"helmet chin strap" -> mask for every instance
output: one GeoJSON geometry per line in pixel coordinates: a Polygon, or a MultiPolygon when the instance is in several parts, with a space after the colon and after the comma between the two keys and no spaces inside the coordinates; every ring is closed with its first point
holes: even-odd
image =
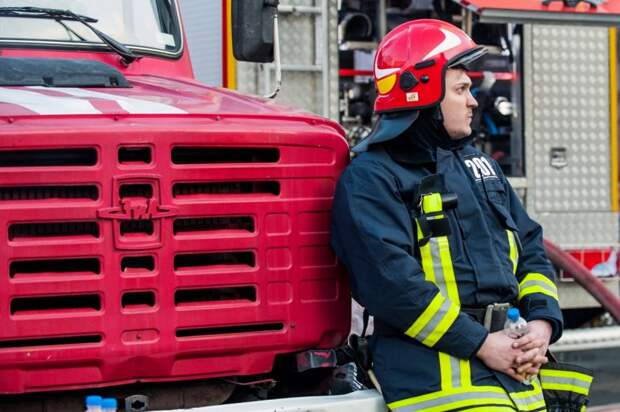
{"type": "Polygon", "coordinates": [[[439,127],[439,126],[443,127],[443,121],[444,119],[443,114],[441,111],[441,105],[437,105],[432,108],[433,112],[432,114],[432,118],[435,124],[439,127]]]}
{"type": "Polygon", "coordinates": [[[446,138],[451,139],[447,131],[444,126],[444,118],[443,114],[441,110],[441,106],[438,104],[430,109],[431,111],[431,121],[434,127],[439,134],[441,138],[446,138]]]}

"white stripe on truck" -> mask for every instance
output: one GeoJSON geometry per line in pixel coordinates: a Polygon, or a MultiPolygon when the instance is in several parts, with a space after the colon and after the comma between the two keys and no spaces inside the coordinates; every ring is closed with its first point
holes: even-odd
{"type": "Polygon", "coordinates": [[[4,88],[0,87],[0,102],[20,106],[38,114],[45,115],[87,114],[102,114],[88,100],[65,97],[56,97],[43,94],[28,90],[12,88],[4,88]]]}
{"type": "MultiPolygon", "coordinates": [[[[112,101],[116,102],[121,108],[131,114],[187,114],[186,111],[174,106],[162,103],[130,97],[123,96],[99,92],[91,90],[76,88],[54,88],[53,91],[76,97],[90,98],[94,98],[112,101]]],[[[31,89],[46,89],[40,86],[35,86],[31,89]]]]}

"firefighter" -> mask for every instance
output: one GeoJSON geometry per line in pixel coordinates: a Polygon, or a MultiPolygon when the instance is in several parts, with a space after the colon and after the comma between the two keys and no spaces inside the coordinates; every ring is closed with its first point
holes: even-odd
{"type": "Polygon", "coordinates": [[[357,154],[338,182],[332,215],[332,246],[350,274],[353,294],[374,318],[374,333],[370,340],[373,368],[389,408],[394,411],[503,410],[533,411],[546,409],[537,372],[546,361],[547,346],[561,336],[563,323],[551,266],[544,252],[541,227],[529,218],[496,161],[471,146],[470,123],[477,104],[470,92],[471,82],[466,72],[467,65],[484,55],[485,49],[475,44],[465,33],[447,22],[426,19],[407,22],[392,30],[381,43],[375,56],[374,75],[378,93],[374,111],[380,115],[373,132],[352,150],[357,154]],[[502,332],[507,305],[517,306],[529,324],[529,334],[514,340],[502,332]],[[525,375],[534,377],[525,384],[525,375]]]}

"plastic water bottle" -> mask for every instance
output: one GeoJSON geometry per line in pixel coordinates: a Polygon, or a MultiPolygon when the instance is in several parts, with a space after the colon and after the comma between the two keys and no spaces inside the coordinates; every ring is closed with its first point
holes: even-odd
{"type": "MultiPolygon", "coordinates": [[[[504,333],[509,337],[513,339],[517,339],[525,335],[529,332],[527,321],[520,316],[519,308],[510,308],[507,312],[507,319],[504,326],[504,333]]],[[[530,382],[529,376],[525,374],[521,374],[526,379],[522,382],[528,386],[530,382]]]]}
{"type": "Polygon", "coordinates": [[[102,397],[97,395],[90,395],[85,398],[85,400],[86,412],[102,412],[102,397]]]}
{"type": "Polygon", "coordinates": [[[511,338],[517,339],[523,336],[528,333],[528,328],[527,321],[520,316],[519,308],[510,308],[507,312],[507,318],[504,327],[504,333],[511,338]]]}
{"type": "Polygon", "coordinates": [[[101,402],[102,412],[117,412],[117,400],[114,398],[103,398],[101,402]]]}

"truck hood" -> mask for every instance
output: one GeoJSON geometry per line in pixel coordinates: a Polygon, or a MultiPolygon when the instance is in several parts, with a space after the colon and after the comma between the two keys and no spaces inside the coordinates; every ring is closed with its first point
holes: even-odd
{"type": "Polygon", "coordinates": [[[273,117],[302,117],[308,120],[313,119],[322,123],[326,120],[313,114],[296,109],[275,104],[269,100],[232,91],[203,85],[191,79],[171,79],[147,75],[127,76],[132,88],[95,88],[24,86],[0,87],[0,117],[101,115],[106,116],[170,115],[181,116],[187,115],[273,117]]]}

